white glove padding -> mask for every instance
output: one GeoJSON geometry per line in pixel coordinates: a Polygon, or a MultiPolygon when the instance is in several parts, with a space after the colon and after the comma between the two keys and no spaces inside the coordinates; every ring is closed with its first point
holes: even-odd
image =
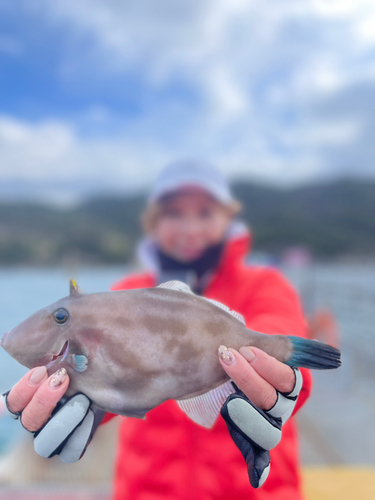
{"type": "Polygon", "coordinates": [[[293,412],[296,404],[297,399],[303,384],[302,374],[298,368],[292,367],[295,375],[295,381],[294,388],[288,393],[281,393],[276,390],[277,396],[277,400],[275,404],[271,409],[266,411],[267,414],[275,418],[280,418],[282,422],[282,426],[289,419],[293,412]]]}
{"type": "Polygon", "coordinates": [[[281,430],[282,426],[292,414],[300,391],[302,387],[302,376],[298,368],[293,368],[295,375],[295,384],[293,390],[288,393],[281,393],[277,391],[277,400],[274,406],[269,410],[263,411],[258,408],[236,387],[236,394],[231,394],[221,409],[221,414],[225,420],[232,438],[244,457],[247,464],[250,483],[254,488],[258,488],[264,483],[268,476],[270,468],[270,457],[269,450],[275,447],[281,439],[281,430]]]}
{"type": "MultiPolygon", "coordinates": [[[[34,447],[36,452],[43,457],[48,458],[58,454],[60,458],[64,463],[72,463],[78,461],[83,455],[104,413],[90,408],[91,401],[83,393],[78,393],[69,398],[62,398],[57,405],[51,416],[45,425],[37,431],[32,433],[34,436],[34,447]]],[[[22,425],[22,412],[14,413],[9,410],[7,403],[8,392],[3,395],[5,399],[5,404],[15,420],[19,418],[22,425]]]]}
{"type": "Polygon", "coordinates": [[[43,457],[48,458],[58,454],[63,462],[71,463],[79,460],[84,451],[89,440],[94,420],[94,416],[93,412],[90,408],[90,400],[83,394],[76,394],[67,400],[64,398],[59,402],[51,417],[43,427],[35,433],[34,447],[36,452],[43,457]]]}

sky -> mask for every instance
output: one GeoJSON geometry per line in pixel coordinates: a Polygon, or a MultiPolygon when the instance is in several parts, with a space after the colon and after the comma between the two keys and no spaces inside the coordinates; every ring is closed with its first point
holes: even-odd
{"type": "Polygon", "coordinates": [[[213,162],[231,178],[246,178],[256,182],[284,186],[324,181],[341,177],[375,178],[375,2],[370,0],[193,0],[178,2],[174,0],[88,0],[53,2],[49,0],[0,0],[0,197],[39,197],[64,202],[88,193],[111,192],[130,192],[148,187],[166,163],[180,159],[199,158],[213,162]]]}

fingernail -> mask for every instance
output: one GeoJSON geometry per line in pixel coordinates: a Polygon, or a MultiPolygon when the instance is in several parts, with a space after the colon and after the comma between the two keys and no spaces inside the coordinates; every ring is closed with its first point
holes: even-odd
{"type": "Polygon", "coordinates": [[[249,362],[252,362],[255,358],[256,357],[254,352],[248,347],[241,347],[239,350],[240,354],[249,362]]]}
{"type": "Polygon", "coordinates": [[[236,359],[234,355],[226,346],[222,345],[218,348],[218,354],[221,360],[227,365],[232,365],[236,363],[236,359]]]}
{"type": "Polygon", "coordinates": [[[47,370],[45,366],[40,366],[42,367],[38,367],[31,375],[29,379],[29,383],[33,385],[37,385],[39,383],[45,378],[47,374],[47,370]]]}
{"type": "Polygon", "coordinates": [[[63,383],[66,378],[67,374],[67,370],[64,368],[62,368],[55,372],[50,382],[50,386],[53,388],[57,388],[58,387],[63,383]]]}

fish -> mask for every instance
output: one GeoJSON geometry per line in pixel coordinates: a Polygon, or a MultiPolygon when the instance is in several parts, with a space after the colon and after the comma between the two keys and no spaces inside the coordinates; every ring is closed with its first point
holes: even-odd
{"type": "Polygon", "coordinates": [[[81,392],[91,399],[93,408],[129,417],[144,418],[147,412],[170,399],[176,400],[184,412],[197,423],[206,427],[212,426],[224,402],[235,389],[219,362],[217,353],[219,345],[228,345],[236,349],[246,345],[257,347],[284,363],[293,366],[321,369],[332,369],[340,366],[340,351],[321,342],[283,335],[269,335],[247,329],[243,316],[220,303],[194,294],[186,284],[174,280],[152,288],[85,294],[72,279],[69,295],[36,312],[3,336],[0,344],[15,360],[30,369],[44,364],[50,375],[63,366],[71,378],[66,396],[81,392]]]}

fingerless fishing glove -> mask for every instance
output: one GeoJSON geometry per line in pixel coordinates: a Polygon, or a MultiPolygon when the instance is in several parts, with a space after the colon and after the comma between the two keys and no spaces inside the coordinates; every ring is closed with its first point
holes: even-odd
{"type": "Polygon", "coordinates": [[[250,483],[255,488],[262,486],[268,476],[270,469],[270,450],[278,444],[281,438],[281,432],[282,426],[292,414],[300,391],[302,387],[302,376],[298,368],[293,368],[295,375],[295,384],[293,390],[288,393],[281,393],[277,391],[277,400],[274,406],[269,410],[263,411],[255,406],[235,384],[236,393],[229,396],[221,410],[221,414],[226,422],[230,435],[246,461],[250,483]]]}
{"type": "MultiPolygon", "coordinates": [[[[91,402],[88,397],[81,393],[78,393],[69,398],[64,397],[58,403],[50,418],[42,428],[32,433],[34,436],[34,447],[36,452],[43,457],[48,458],[58,455],[61,460],[66,463],[72,463],[78,461],[84,454],[88,445],[105,412],[98,410],[93,410],[90,406],[91,402]]],[[[9,391],[3,394],[7,409],[14,419],[19,419],[22,425],[22,412],[13,413],[9,409],[7,402],[9,391]]]]}

